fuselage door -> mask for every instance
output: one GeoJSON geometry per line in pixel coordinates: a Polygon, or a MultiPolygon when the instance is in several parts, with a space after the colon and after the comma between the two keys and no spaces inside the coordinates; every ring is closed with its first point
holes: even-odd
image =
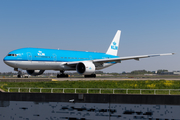
{"type": "Polygon", "coordinates": [[[53,54],[53,60],[56,61],[57,61],[57,55],[55,54],[53,54]]]}
{"type": "Polygon", "coordinates": [[[89,56],[90,60],[92,60],[92,56],[89,56]]]}
{"type": "Polygon", "coordinates": [[[28,61],[32,61],[32,55],[29,51],[27,54],[27,57],[28,61]]]}

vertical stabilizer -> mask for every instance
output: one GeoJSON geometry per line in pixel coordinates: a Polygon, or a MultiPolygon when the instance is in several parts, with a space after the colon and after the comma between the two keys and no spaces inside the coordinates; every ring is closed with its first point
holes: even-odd
{"type": "Polygon", "coordinates": [[[117,56],[118,51],[119,43],[121,32],[122,31],[118,30],[115,36],[114,37],[114,38],[111,43],[106,53],[107,54],[108,54],[112,55],[117,56]]]}

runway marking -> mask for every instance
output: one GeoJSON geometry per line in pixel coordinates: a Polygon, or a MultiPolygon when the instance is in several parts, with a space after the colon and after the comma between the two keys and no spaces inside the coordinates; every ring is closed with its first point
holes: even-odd
{"type": "Polygon", "coordinates": [[[59,80],[53,79],[51,80],[53,81],[57,81],[59,80]]]}
{"type": "Polygon", "coordinates": [[[121,79],[124,80],[133,80],[131,79],[121,79]]]}

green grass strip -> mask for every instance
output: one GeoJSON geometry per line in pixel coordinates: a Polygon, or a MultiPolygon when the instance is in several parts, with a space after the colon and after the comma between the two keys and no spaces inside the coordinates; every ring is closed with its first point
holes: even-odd
{"type": "MultiPolygon", "coordinates": [[[[99,80],[97,81],[61,81],[43,82],[0,82],[0,88],[5,91],[8,91],[7,87],[22,87],[41,88],[115,88],[134,89],[180,89],[180,81],[174,80],[141,80],[143,81],[138,80],[138,81],[133,80],[115,81],[111,80],[107,80],[101,81],[103,80],[99,80]]],[[[151,91],[142,91],[143,94],[153,94],[153,90],[151,91]]],[[[156,91],[160,94],[168,94],[168,91],[166,91],[162,93],[161,91],[156,91]]],[[[105,90],[107,91],[102,91],[102,93],[110,93],[113,91],[109,90],[105,90]]],[[[73,93],[75,91],[73,90],[65,90],[69,93],[73,93]]],[[[89,91],[89,93],[99,93],[99,91],[95,91],[91,90],[93,91],[89,91]]],[[[120,91],[115,91],[115,93],[125,93],[125,91],[122,91],[118,90],[120,91]]],[[[180,94],[180,92],[178,91],[173,91],[172,93],[176,94],[180,94]]],[[[86,90],[79,90],[81,94],[82,93],[86,93],[86,90]]],[[[61,90],[53,90],[53,91],[58,93],[63,91],[61,90]]],[[[51,92],[51,90],[42,90],[42,92],[51,92]]],[[[39,90],[34,90],[31,92],[39,92],[39,90]]],[[[21,92],[28,92],[28,90],[25,90],[21,92]]],[[[140,92],[138,91],[133,93],[135,93],[135,94],[140,92]]],[[[17,92],[17,90],[12,91],[15,92],[17,92]]],[[[78,90],[77,93],[79,93],[78,90]]]]}

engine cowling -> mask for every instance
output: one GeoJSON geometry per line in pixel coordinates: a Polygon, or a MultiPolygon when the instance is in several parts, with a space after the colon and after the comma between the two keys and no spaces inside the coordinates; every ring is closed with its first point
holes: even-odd
{"type": "Polygon", "coordinates": [[[45,70],[27,70],[27,73],[30,75],[34,76],[43,74],[45,70]]]}
{"type": "Polygon", "coordinates": [[[86,62],[88,61],[84,62],[81,62],[76,65],[76,71],[80,74],[86,75],[90,75],[94,73],[95,71],[95,65],[91,62],[86,62]]]}

